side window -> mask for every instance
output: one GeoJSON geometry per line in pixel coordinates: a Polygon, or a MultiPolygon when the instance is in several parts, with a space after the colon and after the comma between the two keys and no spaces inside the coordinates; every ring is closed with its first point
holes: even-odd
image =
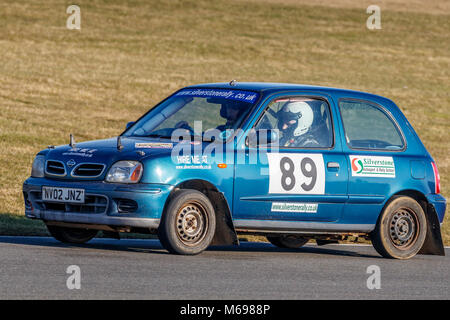
{"type": "Polygon", "coordinates": [[[374,104],[362,101],[346,100],[340,100],[339,106],[343,122],[346,140],[349,147],[357,149],[392,150],[400,150],[404,148],[404,143],[398,128],[389,116],[380,108],[374,104]]]}
{"type": "Polygon", "coordinates": [[[308,148],[328,148],[333,146],[333,133],[328,105],[324,100],[300,97],[290,97],[277,99],[272,101],[254,128],[257,130],[278,130],[279,134],[279,147],[308,148]]]}

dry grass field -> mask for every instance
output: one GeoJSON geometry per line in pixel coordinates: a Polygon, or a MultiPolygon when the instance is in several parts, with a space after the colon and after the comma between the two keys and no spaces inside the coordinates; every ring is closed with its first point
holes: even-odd
{"type": "MultiPolygon", "coordinates": [[[[368,30],[366,26],[368,1],[345,0],[312,2],[304,0],[153,1],[141,0],[80,0],[75,3],[81,8],[81,30],[68,30],[66,26],[68,1],[52,0],[43,1],[1,0],[0,8],[0,234],[39,234],[45,232],[41,223],[23,219],[21,184],[27,178],[34,155],[49,144],[67,144],[70,132],[80,141],[114,136],[121,132],[127,122],[135,119],[153,105],[176,89],[189,84],[232,80],[304,83],[339,87],[366,91],[389,97],[400,106],[437,162],[442,180],[442,193],[448,198],[450,194],[450,11],[448,0],[412,1],[405,0],[375,1],[381,8],[381,30],[368,30]]],[[[446,244],[450,244],[450,223],[447,217],[443,230],[446,244]]]]}

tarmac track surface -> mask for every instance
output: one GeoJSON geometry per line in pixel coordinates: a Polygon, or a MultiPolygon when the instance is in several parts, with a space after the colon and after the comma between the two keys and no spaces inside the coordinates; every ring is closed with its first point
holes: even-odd
{"type": "Polygon", "coordinates": [[[446,248],[446,257],[419,255],[409,260],[403,261],[382,258],[370,245],[332,245],[318,246],[312,243],[296,250],[279,249],[268,243],[242,242],[239,247],[212,247],[198,256],[181,256],[167,253],[157,240],[127,240],[95,239],[84,245],[69,245],[60,243],[52,238],[40,237],[0,237],[0,299],[186,299],[190,300],[209,299],[450,299],[450,249],[446,248]],[[74,273],[67,273],[67,268],[72,265],[78,266],[80,273],[80,289],[68,289],[67,282],[74,273]],[[368,289],[367,282],[372,283],[373,273],[368,273],[368,266],[380,270],[380,289],[368,289]]]}

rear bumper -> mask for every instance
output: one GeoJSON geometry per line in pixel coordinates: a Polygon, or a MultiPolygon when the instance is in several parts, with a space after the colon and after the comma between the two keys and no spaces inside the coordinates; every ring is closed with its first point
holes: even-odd
{"type": "Polygon", "coordinates": [[[114,184],[101,181],[61,181],[44,178],[28,178],[23,185],[23,192],[25,203],[25,214],[28,218],[71,223],[131,227],[153,229],[158,228],[165,202],[173,187],[169,185],[153,184],[114,184]],[[80,188],[85,190],[86,197],[96,198],[95,203],[83,205],[75,205],[44,203],[41,199],[42,186],[47,186],[73,188],[80,188]],[[119,210],[118,201],[124,199],[134,201],[137,205],[136,209],[129,212],[119,210]]]}
{"type": "Polygon", "coordinates": [[[446,200],[442,195],[438,194],[428,194],[426,197],[430,205],[434,207],[436,213],[440,224],[442,224],[444,219],[446,208],[446,200]]]}

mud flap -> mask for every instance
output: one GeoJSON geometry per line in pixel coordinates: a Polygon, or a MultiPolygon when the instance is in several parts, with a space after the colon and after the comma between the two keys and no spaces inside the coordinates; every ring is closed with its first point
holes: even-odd
{"type": "Polygon", "coordinates": [[[440,225],[437,215],[433,206],[429,204],[427,206],[427,233],[426,238],[424,244],[418,254],[435,255],[445,256],[445,252],[444,248],[441,234],[440,225]]]}
{"type": "Polygon", "coordinates": [[[223,194],[219,192],[210,191],[211,198],[216,214],[216,228],[214,237],[211,243],[212,246],[223,245],[239,245],[239,240],[235,231],[234,225],[232,221],[231,214],[227,203],[223,194]]]}

